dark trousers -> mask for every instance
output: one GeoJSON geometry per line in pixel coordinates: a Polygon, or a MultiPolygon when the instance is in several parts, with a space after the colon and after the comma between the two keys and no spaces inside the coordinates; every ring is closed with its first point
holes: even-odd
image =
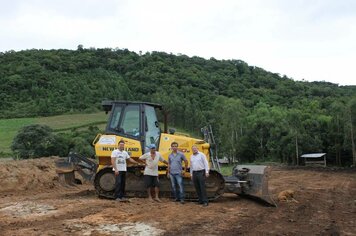
{"type": "Polygon", "coordinates": [[[115,199],[118,198],[123,198],[125,193],[125,189],[126,175],[126,171],[119,171],[119,174],[116,176],[115,181],[116,179],[115,186],[115,190],[114,195],[115,199]]]}
{"type": "Polygon", "coordinates": [[[207,195],[205,185],[205,181],[206,177],[205,174],[205,170],[200,170],[202,171],[193,171],[193,181],[195,188],[196,191],[198,195],[199,203],[208,203],[207,195]]]}

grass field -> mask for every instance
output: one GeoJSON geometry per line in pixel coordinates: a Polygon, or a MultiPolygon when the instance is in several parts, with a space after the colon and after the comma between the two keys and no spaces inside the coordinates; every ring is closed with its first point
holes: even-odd
{"type": "Polygon", "coordinates": [[[86,127],[91,125],[95,125],[103,130],[106,124],[107,119],[107,115],[103,112],[88,114],[80,114],[62,115],[49,117],[29,118],[4,119],[0,119],[0,156],[8,156],[11,152],[10,147],[13,139],[16,135],[19,130],[24,126],[32,124],[40,124],[47,125],[55,131],[62,131],[69,130],[75,128],[79,128],[86,127]]]}

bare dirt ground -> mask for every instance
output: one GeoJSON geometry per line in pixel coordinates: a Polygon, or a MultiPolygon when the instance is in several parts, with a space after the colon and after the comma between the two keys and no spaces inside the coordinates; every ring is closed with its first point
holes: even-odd
{"type": "Polygon", "coordinates": [[[225,195],[204,208],[189,201],[183,205],[173,202],[169,199],[162,199],[163,203],[149,203],[146,199],[134,198],[130,203],[121,203],[110,200],[97,198],[92,184],[85,184],[67,188],[59,183],[55,171],[54,162],[55,158],[41,158],[43,159],[18,161],[9,160],[0,162],[0,235],[241,235],[356,235],[356,174],[355,170],[326,169],[273,167],[269,182],[270,192],[279,207],[267,207],[251,200],[232,195],[225,195]],[[285,190],[294,190],[294,198],[287,201],[278,201],[278,194],[285,190]]]}

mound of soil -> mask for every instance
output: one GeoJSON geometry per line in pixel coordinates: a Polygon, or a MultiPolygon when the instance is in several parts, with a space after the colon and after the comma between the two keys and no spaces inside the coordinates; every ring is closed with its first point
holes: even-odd
{"type": "Polygon", "coordinates": [[[58,183],[58,177],[55,171],[54,161],[58,157],[53,157],[49,158],[45,158],[22,160],[6,160],[0,162],[0,192],[16,191],[36,189],[38,190],[50,188],[54,188],[58,183]]]}
{"type": "Polygon", "coordinates": [[[354,169],[327,169],[273,167],[269,182],[270,193],[279,206],[267,207],[249,199],[242,198],[233,194],[227,194],[205,207],[188,202],[184,205],[174,202],[170,199],[163,199],[162,203],[156,202],[152,203],[143,198],[132,198],[130,202],[118,202],[97,197],[93,186],[89,183],[72,187],[66,187],[59,184],[56,174],[54,164],[55,158],[43,158],[35,160],[9,161],[0,162],[0,227],[2,235],[225,235],[356,235],[356,173],[354,169]]]}

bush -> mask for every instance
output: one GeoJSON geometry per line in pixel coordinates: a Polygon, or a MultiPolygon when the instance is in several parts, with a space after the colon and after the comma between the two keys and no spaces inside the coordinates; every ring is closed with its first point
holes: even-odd
{"type": "Polygon", "coordinates": [[[93,139],[100,130],[95,126],[91,126],[86,130],[73,130],[67,133],[61,133],[55,134],[51,128],[45,125],[33,124],[34,125],[29,125],[22,128],[14,139],[11,148],[12,150],[18,158],[23,159],[53,156],[67,156],[70,150],[92,158],[95,154],[94,149],[91,144],[93,139]]]}
{"type": "Polygon", "coordinates": [[[32,125],[25,126],[21,129],[20,129],[17,135],[14,139],[11,146],[12,150],[18,158],[23,159],[34,158],[48,156],[53,155],[56,149],[56,140],[57,142],[56,136],[52,133],[52,129],[45,125],[34,124],[32,125]]]}

